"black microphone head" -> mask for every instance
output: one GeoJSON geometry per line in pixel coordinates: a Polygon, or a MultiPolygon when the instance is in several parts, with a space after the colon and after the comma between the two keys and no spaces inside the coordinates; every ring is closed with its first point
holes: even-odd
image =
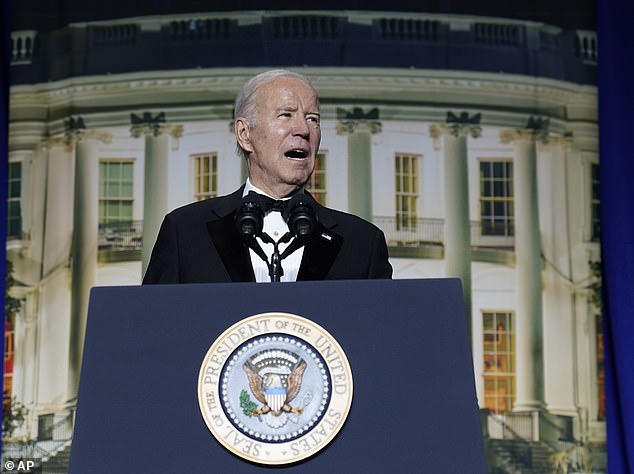
{"type": "Polygon", "coordinates": [[[254,237],[260,235],[263,229],[264,213],[260,205],[256,200],[252,198],[251,193],[243,198],[241,204],[236,213],[235,220],[234,220],[236,228],[241,237],[246,238],[254,237]]]}
{"type": "Polygon", "coordinates": [[[299,193],[292,197],[287,205],[286,218],[290,230],[298,238],[305,238],[311,235],[315,229],[317,221],[314,206],[314,199],[308,194],[299,193]]]}

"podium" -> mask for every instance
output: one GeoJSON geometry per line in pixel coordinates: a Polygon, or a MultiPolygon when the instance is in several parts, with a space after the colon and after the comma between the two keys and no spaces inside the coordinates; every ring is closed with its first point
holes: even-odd
{"type": "Polygon", "coordinates": [[[459,279],[431,279],[427,280],[377,280],[305,282],[270,284],[254,283],[171,285],[93,288],[91,296],[70,465],[71,474],[126,473],[222,472],[233,473],[270,471],[272,467],[249,462],[228,451],[212,436],[200,411],[197,392],[200,366],[214,340],[229,327],[249,316],[270,312],[292,313],[315,322],[335,338],[347,356],[352,371],[354,394],[347,420],[332,442],[313,456],[293,464],[273,467],[284,471],[308,473],[373,472],[486,473],[486,467],[464,303],[459,279]]]}

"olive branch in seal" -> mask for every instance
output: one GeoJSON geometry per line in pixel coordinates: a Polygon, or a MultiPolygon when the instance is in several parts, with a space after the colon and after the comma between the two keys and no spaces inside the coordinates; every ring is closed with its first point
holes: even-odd
{"type": "Polygon", "coordinates": [[[247,391],[243,389],[240,394],[240,405],[245,415],[251,417],[257,409],[257,404],[253,402],[249,395],[247,391]]]}

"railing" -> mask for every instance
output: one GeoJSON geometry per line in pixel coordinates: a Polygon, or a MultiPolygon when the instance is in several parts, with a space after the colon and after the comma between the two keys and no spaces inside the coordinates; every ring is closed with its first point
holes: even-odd
{"type": "Polygon", "coordinates": [[[272,30],[274,39],[312,39],[331,40],[340,37],[339,18],[333,16],[315,15],[289,15],[287,16],[277,16],[272,19],[272,30]]]}
{"type": "Polygon", "coordinates": [[[487,418],[488,429],[487,430],[491,439],[499,439],[511,441],[513,442],[504,448],[504,453],[508,456],[502,456],[498,452],[496,457],[501,465],[517,464],[518,462],[522,465],[532,467],[532,439],[523,437],[507,424],[503,415],[490,414],[487,418]],[[495,436],[497,434],[502,436],[495,436]]]}
{"type": "Polygon", "coordinates": [[[11,60],[12,64],[29,63],[38,53],[38,33],[34,30],[23,30],[21,31],[15,31],[11,33],[11,41],[12,45],[11,60]]]}
{"type": "Polygon", "coordinates": [[[476,43],[491,45],[516,46],[514,47],[520,46],[520,28],[517,24],[497,23],[475,23],[473,27],[476,43]]]}
{"type": "MultiPolygon", "coordinates": [[[[444,244],[444,219],[434,218],[418,218],[409,220],[403,225],[396,217],[382,216],[374,216],[372,222],[384,231],[389,246],[398,247],[414,247],[426,244],[439,245],[444,244]]],[[[488,247],[494,249],[509,249],[514,247],[514,236],[483,235],[481,223],[477,221],[470,221],[470,233],[471,245],[475,247],[488,247]]]]}
{"type": "Polygon", "coordinates": [[[540,31],[539,38],[540,50],[544,52],[548,52],[554,54],[559,54],[561,51],[561,41],[560,36],[551,32],[547,31],[540,31]]]}
{"type": "Polygon", "coordinates": [[[93,42],[94,45],[105,46],[111,46],[132,44],[136,43],[140,29],[138,24],[119,24],[118,25],[100,26],[91,26],[90,31],[92,32],[93,42]]]}
{"type": "Polygon", "coordinates": [[[427,19],[384,18],[376,21],[375,22],[379,38],[386,40],[426,41],[434,41],[438,40],[441,23],[437,20],[427,19]]]}
{"type": "Polygon", "coordinates": [[[297,40],[297,54],[287,58],[288,66],[306,65],[306,51],[315,53],[310,65],[326,64],[335,67],[407,67],[431,69],[468,70],[506,72],[592,84],[596,84],[597,41],[595,32],[582,30],[560,30],[547,25],[501,18],[489,21],[459,16],[403,12],[366,12],[330,13],[315,11],[300,14],[278,11],[210,13],[187,16],[166,16],[159,20],[151,15],[130,19],[79,24],[54,32],[16,31],[12,33],[12,65],[24,65],[10,78],[13,84],[24,84],[80,76],[123,73],[145,70],[193,67],[234,67],[237,61],[245,67],[259,67],[275,63],[276,43],[282,40],[297,40]],[[540,49],[550,52],[546,58],[527,62],[526,57],[540,49]],[[148,54],[147,44],[152,44],[164,54],[148,54]],[[181,53],[183,42],[192,47],[185,56],[181,53]],[[412,42],[420,43],[424,50],[410,47],[412,42]],[[222,48],[210,55],[208,47],[222,48]]]}
{"type": "Polygon", "coordinates": [[[169,28],[171,36],[175,41],[210,40],[228,40],[231,36],[231,34],[235,27],[236,22],[226,18],[206,18],[204,19],[190,19],[171,22],[169,28]]]}
{"type": "Polygon", "coordinates": [[[487,418],[489,437],[496,439],[512,439],[524,441],[535,441],[539,438],[535,430],[533,412],[522,414],[514,414],[510,415],[498,414],[490,414],[487,418]]]}
{"type": "Polygon", "coordinates": [[[444,222],[442,219],[428,218],[422,218],[412,219],[405,225],[400,224],[395,217],[378,216],[373,218],[373,222],[385,233],[388,245],[393,246],[416,246],[424,243],[433,244],[442,244],[444,237],[444,222]]]}
{"type": "Polygon", "coordinates": [[[590,64],[597,64],[598,52],[597,35],[595,31],[577,30],[576,35],[575,54],[576,52],[577,57],[590,64]]]}
{"type": "Polygon", "coordinates": [[[72,439],[75,411],[74,409],[68,412],[64,417],[50,426],[47,426],[42,432],[38,433],[38,441],[45,442],[43,441],[54,442],[64,442],[72,439]]]}
{"type": "MultiPolygon", "coordinates": [[[[389,247],[419,248],[428,246],[439,247],[444,244],[444,219],[436,218],[422,218],[410,219],[405,223],[392,216],[375,216],[372,221],[384,232],[389,247]]],[[[143,220],[136,221],[115,222],[100,224],[98,232],[98,250],[102,252],[113,252],[136,251],[141,250],[142,246],[143,220]]],[[[471,244],[473,248],[485,248],[493,250],[508,250],[513,248],[514,242],[514,237],[490,235],[482,235],[481,223],[473,220],[470,224],[471,244]]]]}
{"type": "Polygon", "coordinates": [[[494,423],[493,427],[489,422],[489,433],[491,437],[503,439],[510,439],[518,437],[525,440],[550,442],[554,442],[558,440],[569,441],[573,439],[572,430],[572,418],[545,414],[537,411],[523,413],[519,412],[506,414],[489,414],[489,421],[494,423]]]}
{"type": "Polygon", "coordinates": [[[530,468],[535,467],[536,452],[541,451],[546,453],[548,462],[553,472],[569,472],[565,469],[571,468],[585,472],[590,472],[590,468],[594,461],[599,461],[596,465],[600,466],[604,464],[600,458],[600,449],[595,453],[590,446],[573,440],[572,429],[572,418],[546,414],[535,411],[536,412],[501,414],[488,414],[487,419],[487,432],[489,439],[504,442],[498,449],[504,451],[506,456],[496,453],[497,460],[503,464],[522,464],[530,468]]]}
{"type": "Polygon", "coordinates": [[[100,224],[98,234],[99,250],[121,251],[124,250],[140,250],[142,246],[143,221],[129,221],[125,222],[115,222],[100,224]]]}
{"type": "Polygon", "coordinates": [[[2,454],[3,458],[22,459],[43,460],[45,456],[49,455],[48,451],[45,450],[40,447],[37,441],[31,440],[21,442],[3,441],[2,448],[2,454]]]}
{"type": "Polygon", "coordinates": [[[39,459],[44,463],[60,451],[71,443],[72,439],[75,414],[75,410],[71,409],[64,417],[49,427],[46,428],[43,433],[38,433],[38,440],[29,440],[21,442],[3,442],[2,451],[2,455],[7,458],[26,459],[39,459]]]}

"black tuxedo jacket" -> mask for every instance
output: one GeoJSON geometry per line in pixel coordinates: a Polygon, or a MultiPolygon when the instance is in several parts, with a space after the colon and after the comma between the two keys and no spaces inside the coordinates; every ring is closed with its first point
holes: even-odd
{"type": "MultiPolygon", "coordinates": [[[[248,248],[243,243],[234,225],[235,213],[241,202],[243,191],[242,187],[232,194],[190,204],[175,210],[166,216],[160,229],[143,282],[147,284],[200,283],[219,282],[254,282],[255,278],[248,248]]],[[[299,280],[391,278],[392,268],[388,261],[387,246],[383,232],[372,224],[356,216],[316,205],[317,227],[305,247],[297,279],[299,280]]]]}

